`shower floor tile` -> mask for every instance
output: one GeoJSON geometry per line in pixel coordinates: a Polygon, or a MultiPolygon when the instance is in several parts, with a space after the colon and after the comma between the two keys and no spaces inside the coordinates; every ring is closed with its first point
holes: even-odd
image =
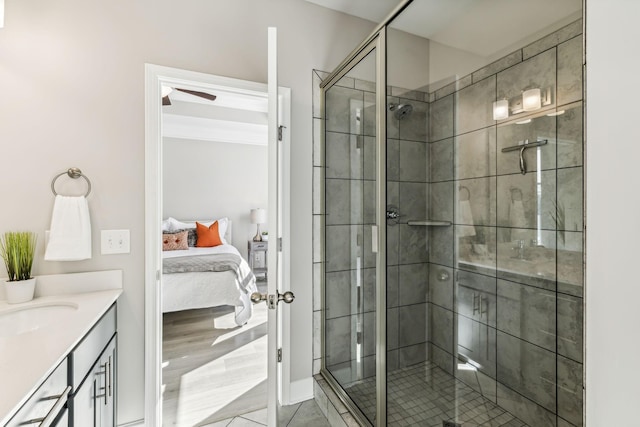
{"type": "MultiPolygon", "coordinates": [[[[409,426],[442,427],[444,421],[452,421],[458,423],[463,427],[527,427],[527,425],[486,398],[429,361],[390,372],[387,379],[388,396],[387,405],[387,418],[389,426],[409,426]]],[[[376,403],[375,376],[346,387],[347,392],[362,411],[371,418],[375,413],[376,403]]]]}

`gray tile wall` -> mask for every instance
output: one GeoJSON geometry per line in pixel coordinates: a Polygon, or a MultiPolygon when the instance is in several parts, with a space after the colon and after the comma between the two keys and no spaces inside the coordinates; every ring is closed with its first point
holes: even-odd
{"type": "MultiPolygon", "coordinates": [[[[388,204],[397,205],[404,216],[398,225],[388,227],[387,318],[388,370],[429,359],[530,425],[582,426],[583,300],[583,224],[582,22],[578,21],[431,94],[390,87],[388,103],[412,103],[415,112],[402,122],[387,113],[387,152],[388,204]],[[492,119],[492,102],[503,97],[512,98],[528,87],[550,87],[552,104],[529,116],[530,123],[517,124],[513,117],[496,123],[492,119]],[[525,154],[529,174],[520,175],[517,152],[501,153],[501,149],[524,140],[549,140],[541,149],[528,149],[525,154]],[[409,227],[406,220],[426,218],[453,221],[453,227],[409,227]],[[478,371],[457,369],[468,360],[478,371]],[[525,241],[520,251],[517,241],[525,241]]],[[[366,182],[376,177],[372,114],[373,88],[366,82],[351,79],[335,92],[363,100],[362,158],[353,163],[351,154],[359,142],[350,136],[336,135],[338,154],[327,151],[327,178],[331,177],[337,204],[351,203],[350,212],[335,212],[327,202],[327,228],[336,227],[336,242],[364,231],[363,225],[354,226],[353,219],[361,214],[365,225],[374,221],[373,187],[366,182]],[[362,197],[362,204],[354,203],[345,193],[362,197]],[[351,181],[362,178],[365,184],[355,189],[351,181]]],[[[320,272],[321,195],[320,169],[325,166],[320,147],[319,83],[324,74],[314,71],[314,296],[314,346],[314,373],[319,372],[320,272]]],[[[327,316],[345,317],[340,328],[347,336],[353,329],[348,297],[332,303],[328,298],[327,316]]],[[[347,352],[328,345],[327,363],[331,357],[352,369],[347,352]]],[[[335,246],[340,258],[359,250],[344,243],[335,246]]],[[[373,305],[367,305],[366,329],[373,327],[373,305]]],[[[337,133],[349,124],[344,119],[326,128],[337,133]]],[[[342,271],[331,286],[355,280],[342,271]]],[[[373,373],[374,357],[365,358],[368,373],[373,373]]],[[[354,267],[337,259],[338,266],[350,271],[354,267]]],[[[368,355],[374,344],[364,338],[368,355]]],[[[373,257],[361,254],[370,268],[373,257]]],[[[369,269],[368,286],[376,282],[369,269]]]]}

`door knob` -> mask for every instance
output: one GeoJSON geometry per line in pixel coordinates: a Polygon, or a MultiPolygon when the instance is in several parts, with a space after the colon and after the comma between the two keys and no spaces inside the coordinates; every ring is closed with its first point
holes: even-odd
{"type": "Polygon", "coordinates": [[[276,299],[276,295],[271,295],[265,294],[258,292],[252,293],[250,298],[253,303],[258,303],[265,300],[267,304],[270,309],[275,309],[275,306],[278,302],[283,301],[288,304],[292,303],[296,297],[290,290],[282,294],[278,293],[276,299]]]}

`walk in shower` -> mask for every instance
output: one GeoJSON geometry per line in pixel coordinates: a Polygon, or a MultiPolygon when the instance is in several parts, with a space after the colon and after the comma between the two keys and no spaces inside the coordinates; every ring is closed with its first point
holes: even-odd
{"type": "Polygon", "coordinates": [[[364,43],[321,83],[321,171],[316,184],[320,192],[319,233],[321,245],[321,374],[363,426],[583,426],[583,63],[582,1],[578,0],[522,2],[486,1],[415,0],[402,2],[364,43]]]}

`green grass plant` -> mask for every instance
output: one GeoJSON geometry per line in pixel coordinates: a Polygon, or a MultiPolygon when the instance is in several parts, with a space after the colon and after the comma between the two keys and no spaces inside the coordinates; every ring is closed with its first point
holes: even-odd
{"type": "Polygon", "coordinates": [[[0,255],[4,261],[8,275],[9,281],[18,281],[30,279],[34,258],[37,239],[37,235],[32,232],[5,232],[0,242],[0,255]]]}

